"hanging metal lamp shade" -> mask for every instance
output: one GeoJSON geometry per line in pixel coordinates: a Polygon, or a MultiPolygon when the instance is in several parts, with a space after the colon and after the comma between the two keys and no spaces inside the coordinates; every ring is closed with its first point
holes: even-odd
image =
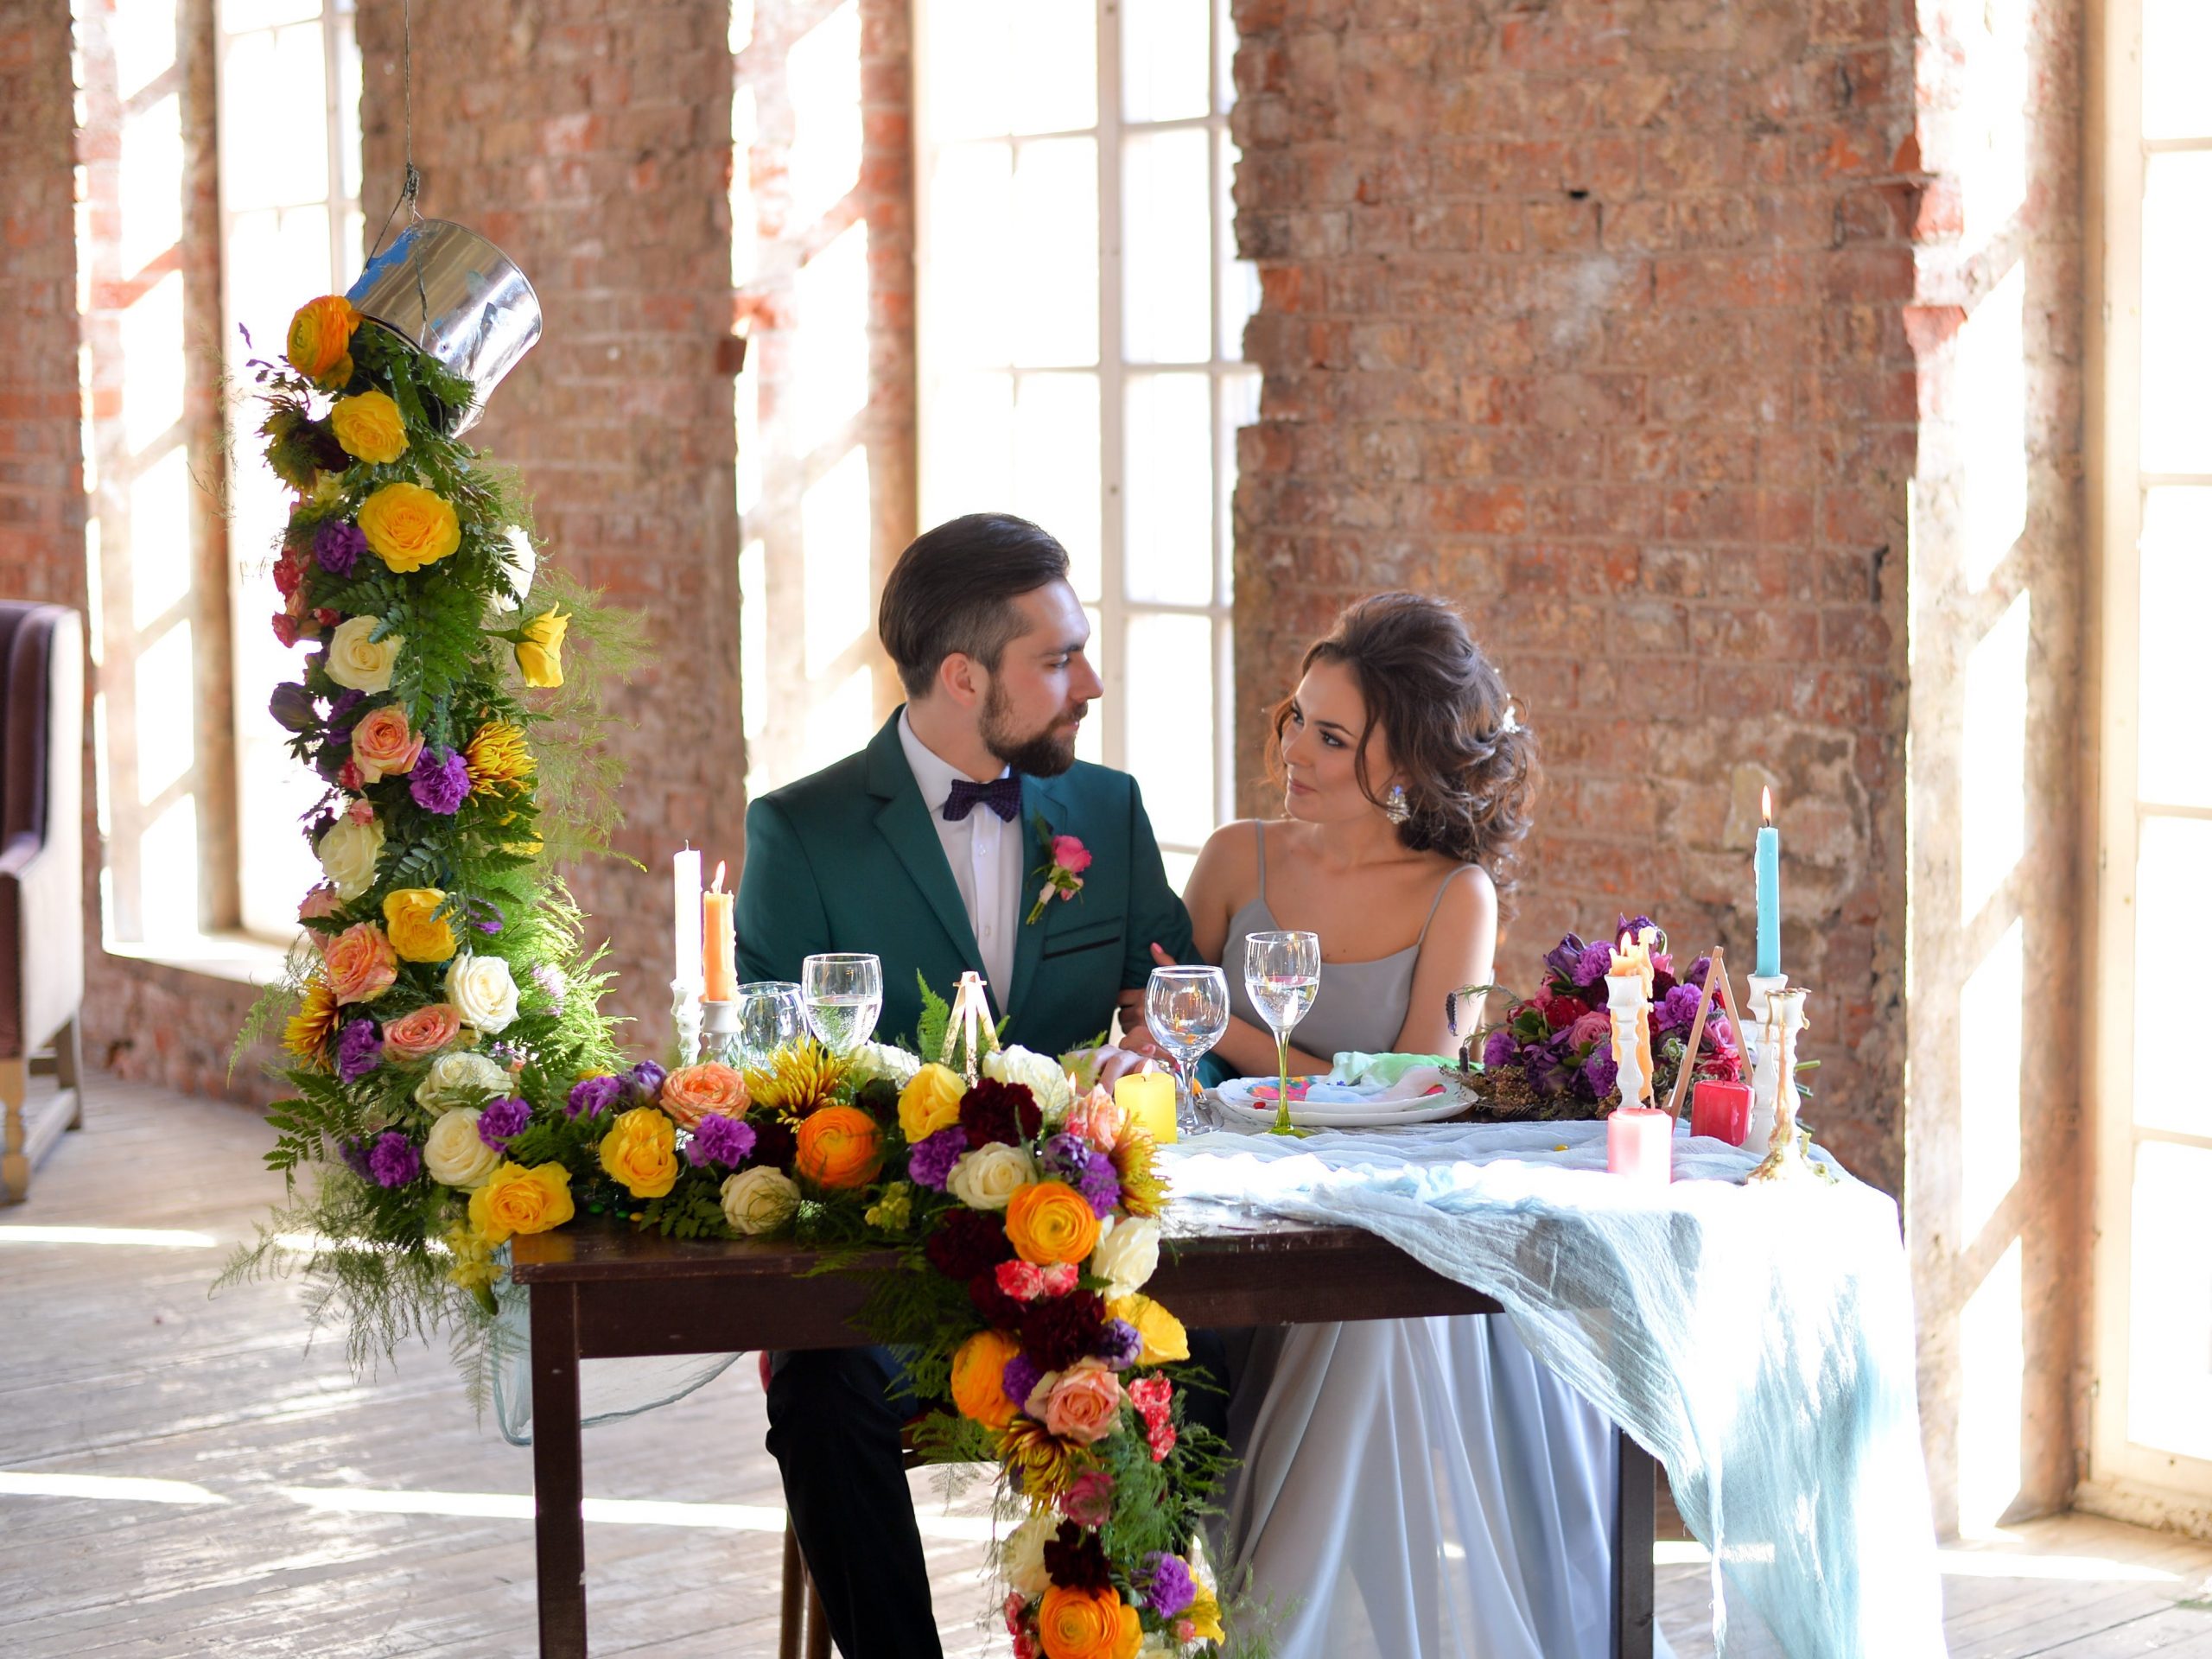
{"type": "Polygon", "coordinates": [[[372,259],[346,296],[364,318],[398,334],[427,355],[474,383],[474,396],[466,409],[447,412],[448,430],[457,436],[476,423],[493,391],[540,337],[543,318],[536,294],[522,271],[493,243],[455,222],[421,219],[410,224],[390,245],[372,259]]]}

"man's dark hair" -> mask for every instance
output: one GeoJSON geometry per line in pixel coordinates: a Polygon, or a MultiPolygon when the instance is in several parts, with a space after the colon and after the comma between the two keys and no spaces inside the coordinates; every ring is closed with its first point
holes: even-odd
{"type": "Polygon", "coordinates": [[[900,555],[883,587],[879,610],[879,637],[895,664],[910,698],[926,696],[946,656],[965,654],[995,674],[1006,647],[1023,632],[1024,621],[1013,601],[1069,575],[1069,556],[1056,538],[1033,523],[1007,513],[976,513],[952,519],[918,536],[900,555]]]}

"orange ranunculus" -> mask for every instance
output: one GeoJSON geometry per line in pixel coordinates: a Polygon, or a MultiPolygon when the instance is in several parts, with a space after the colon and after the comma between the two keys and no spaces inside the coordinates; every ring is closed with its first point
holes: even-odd
{"type": "Polygon", "coordinates": [[[1002,1429],[1013,1421],[1017,1408],[1005,1393],[1003,1380],[1006,1363],[1020,1353],[1019,1342],[998,1331],[984,1330],[968,1338],[955,1352],[951,1363],[951,1390],[954,1402],[962,1414],[992,1429],[1002,1429]]]}
{"type": "Polygon", "coordinates": [[[372,1001],[396,982],[397,957],[383,931],[373,923],[363,922],[347,928],[327,941],[324,947],[326,973],[334,1001],[340,1005],[372,1001]]]}
{"type": "Polygon", "coordinates": [[[1110,1589],[1093,1593],[1056,1584],[1045,1592],[1039,1607],[1039,1634],[1047,1659],[1131,1659],[1143,1640],[1138,1613],[1110,1589]]]}
{"type": "Polygon", "coordinates": [[[858,1108],[832,1105],[820,1109],[804,1120],[798,1129],[795,1168],[798,1174],[821,1186],[849,1190],[867,1185],[879,1171],[884,1154],[880,1129],[874,1120],[858,1108]]]}
{"type": "Polygon", "coordinates": [[[383,1027],[383,1051],[385,1060],[402,1065],[428,1059],[458,1039],[461,1021],[458,1010],[451,1003],[435,1003],[415,1009],[383,1027]]]}
{"type": "Polygon", "coordinates": [[[1088,1200],[1063,1181],[1036,1181],[1018,1190],[1007,1205],[1006,1224],[1007,1236],[1020,1259],[1039,1266],[1084,1262],[1096,1246],[1100,1226],[1088,1200]]]}
{"type": "Polygon", "coordinates": [[[670,1072],[664,1080],[658,1099],[659,1108],[683,1128],[695,1128],[702,1116],[713,1113],[734,1118],[742,1117],[749,1104],[749,1096],[742,1074],[727,1065],[709,1061],[670,1072]]]}
{"type": "Polygon", "coordinates": [[[638,1108],[620,1114],[600,1144],[599,1155],[602,1168],[638,1198],[663,1198],[671,1190],[680,1172],[675,1145],[675,1127],[668,1117],[652,1108],[638,1108]]]}
{"type": "Polygon", "coordinates": [[[326,296],[309,301],[296,312],[289,327],[285,353],[288,361],[306,378],[327,391],[342,385],[352,377],[353,365],[350,354],[350,342],[361,318],[344,296],[326,296]]]}

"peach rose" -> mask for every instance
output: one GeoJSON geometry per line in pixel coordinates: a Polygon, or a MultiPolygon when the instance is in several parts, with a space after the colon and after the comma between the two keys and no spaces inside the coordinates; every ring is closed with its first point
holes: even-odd
{"type": "Polygon", "coordinates": [[[849,1106],[825,1106],[802,1121],[798,1132],[794,1168],[799,1175],[824,1187],[847,1189],[861,1187],[874,1179],[880,1166],[884,1154],[880,1128],[865,1111],[849,1106]]]}
{"type": "Polygon", "coordinates": [[[1084,1361],[1060,1376],[1044,1401],[1043,1420],[1049,1431],[1061,1438],[1084,1445],[1094,1443],[1112,1432],[1123,1400],[1123,1390],[1118,1378],[1097,1361],[1084,1361]]]}
{"type": "Polygon", "coordinates": [[[749,1094],[741,1072],[719,1062],[705,1062],[670,1072],[663,1083],[658,1100],[662,1110],[685,1129],[696,1128],[701,1118],[711,1112],[734,1118],[742,1117],[749,1104],[749,1094]]]}
{"type": "Polygon", "coordinates": [[[410,773],[425,744],[422,734],[411,732],[404,712],[396,704],[385,704],[372,710],[353,728],[351,755],[365,782],[373,783],[387,776],[410,773]]]}
{"type": "Polygon", "coordinates": [[[458,1039],[461,1022],[458,1010],[448,1003],[436,1003],[420,1007],[385,1024],[383,1029],[383,1052],[386,1062],[403,1065],[427,1060],[458,1039]]]}
{"type": "Polygon", "coordinates": [[[317,919],[325,919],[340,913],[344,907],[344,902],[334,886],[326,881],[316,886],[303,897],[298,910],[298,918],[302,922],[317,919]]]}
{"type": "Polygon", "coordinates": [[[372,1001],[396,982],[397,957],[387,938],[375,923],[363,922],[348,928],[329,939],[325,947],[325,968],[334,1001],[340,1005],[372,1001]]]}
{"type": "Polygon", "coordinates": [[[1015,1192],[1007,1206],[1007,1235],[1020,1258],[1042,1267],[1061,1262],[1081,1263],[1090,1255],[1096,1243],[1100,1226],[1088,1200],[1063,1181],[1045,1179],[1024,1186],[1015,1192]]]}

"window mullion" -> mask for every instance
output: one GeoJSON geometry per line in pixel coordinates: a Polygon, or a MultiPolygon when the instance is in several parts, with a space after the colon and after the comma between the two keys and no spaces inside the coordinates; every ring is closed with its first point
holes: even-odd
{"type": "Polygon", "coordinates": [[[1107,683],[1103,711],[1102,752],[1106,765],[1126,769],[1128,754],[1125,709],[1131,671],[1128,658],[1124,603],[1125,457],[1122,246],[1122,139],[1119,8],[1110,0],[1100,0],[1097,8],[1097,156],[1100,215],[1099,352],[1101,627],[1107,683]]]}

